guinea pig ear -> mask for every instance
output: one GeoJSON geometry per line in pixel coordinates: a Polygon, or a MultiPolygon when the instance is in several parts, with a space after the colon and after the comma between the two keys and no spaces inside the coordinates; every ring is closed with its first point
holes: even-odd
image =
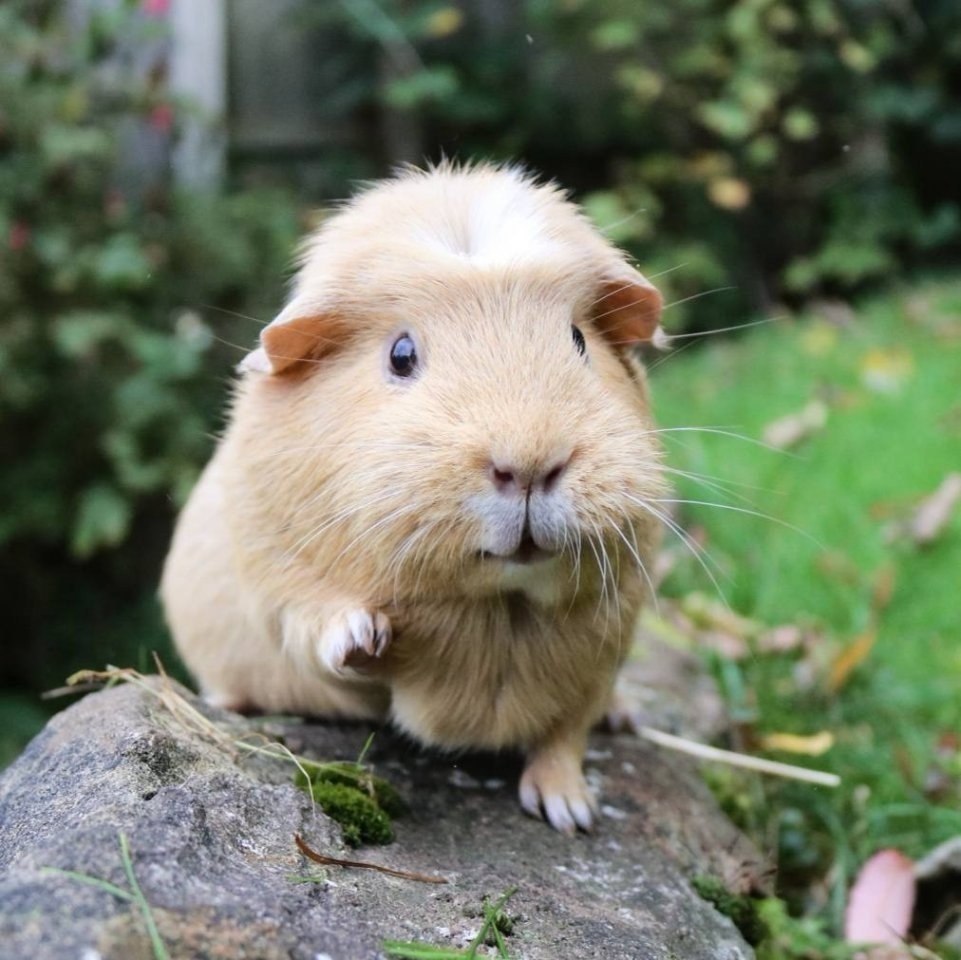
{"type": "Polygon", "coordinates": [[[658,333],[662,306],[662,295],[640,272],[625,263],[604,276],[592,307],[592,318],[596,326],[614,346],[626,348],[635,344],[654,341],[658,333]]]}
{"type": "Polygon", "coordinates": [[[245,357],[237,369],[243,371],[256,371],[275,375],[280,374],[305,361],[316,360],[342,340],[344,329],[342,322],[334,313],[321,304],[298,297],[289,303],[274,320],[261,331],[260,346],[245,357]]]}

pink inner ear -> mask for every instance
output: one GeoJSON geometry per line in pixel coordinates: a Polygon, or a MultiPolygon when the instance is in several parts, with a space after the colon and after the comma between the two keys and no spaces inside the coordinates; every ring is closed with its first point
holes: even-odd
{"type": "Polygon", "coordinates": [[[324,314],[296,318],[273,323],[264,328],[261,334],[261,344],[270,362],[271,370],[274,374],[281,373],[301,362],[318,358],[328,351],[343,339],[342,324],[332,315],[324,314]]]}
{"type": "Polygon", "coordinates": [[[598,328],[615,346],[626,346],[651,340],[659,324],[663,297],[637,273],[635,279],[623,276],[613,279],[605,280],[600,287],[600,297],[594,306],[593,320],[598,328]]]}

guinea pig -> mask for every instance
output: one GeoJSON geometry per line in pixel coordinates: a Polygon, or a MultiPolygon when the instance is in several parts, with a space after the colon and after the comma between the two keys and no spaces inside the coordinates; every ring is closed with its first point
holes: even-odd
{"type": "Polygon", "coordinates": [[[513,167],[443,165],[426,171],[411,169],[362,191],[306,240],[291,297],[243,362],[227,429],[180,517],[163,575],[162,598],[177,649],[210,701],[231,708],[355,718],[387,718],[419,742],[450,750],[515,748],[525,752],[520,804],[565,833],[591,829],[596,803],[581,773],[588,732],[607,709],[640,606],[649,598],[664,478],[642,367],[631,350],[657,334],[662,298],[561,191],[513,167]]]}

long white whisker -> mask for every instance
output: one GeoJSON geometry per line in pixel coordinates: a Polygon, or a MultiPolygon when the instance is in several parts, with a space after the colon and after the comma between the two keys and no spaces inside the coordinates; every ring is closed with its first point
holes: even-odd
{"type": "MultiPolygon", "coordinates": [[[[723,328],[719,328],[706,331],[699,331],[677,334],[666,333],[668,346],[672,340],[676,340],[698,338],[742,330],[768,324],[782,320],[787,319],[787,315],[778,315],[773,317],[763,318],[758,320],[723,328]]],[[[681,303],[685,301],[677,301],[681,303]]]]}
{"type": "Polygon", "coordinates": [[[667,514],[654,507],[647,501],[628,495],[628,499],[637,504],[663,523],[682,541],[695,558],[710,580],[725,606],[729,605],[725,594],[705,559],[710,559],[709,554],[697,545],[689,535],[667,514]]]}
{"type": "MultiPolygon", "coordinates": [[[[636,542],[636,538],[633,546],[628,540],[618,525],[612,521],[612,525],[615,531],[622,540],[630,553],[633,557],[638,567],[645,579],[651,592],[651,596],[655,607],[655,611],[659,614],[659,608],[657,596],[652,579],[639,553],[636,542]]],[[[629,529],[634,533],[633,528],[628,524],[629,529]]]]}
{"type": "Polygon", "coordinates": [[[774,453],[798,459],[797,455],[785,450],[775,447],[760,440],[730,431],[722,428],[686,426],[686,427],[657,428],[645,432],[649,435],[667,435],[677,433],[704,433],[724,436],[742,441],[767,450],[774,453]]]}
{"type": "Polygon", "coordinates": [[[654,498],[652,502],[671,504],[686,504],[703,506],[732,511],[766,520],[790,530],[804,537],[821,549],[826,549],[824,545],[808,532],[784,520],[758,511],[730,505],[706,501],[683,499],[654,498]]]}

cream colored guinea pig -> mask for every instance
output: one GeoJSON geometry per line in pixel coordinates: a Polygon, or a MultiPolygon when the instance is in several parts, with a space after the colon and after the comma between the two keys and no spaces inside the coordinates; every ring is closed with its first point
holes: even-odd
{"type": "Polygon", "coordinates": [[[512,168],[444,166],[427,171],[409,170],[358,195],[307,241],[291,299],[243,363],[229,425],[180,518],[163,576],[162,596],[177,648],[210,700],[226,707],[361,718],[387,718],[421,742],[445,748],[521,748],[527,756],[519,793],[523,808],[566,832],[591,828],[595,803],[581,772],[588,729],[604,714],[642,602],[648,597],[662,476],[642,370],[629,351],[656,333],[661,296],[558,190],[512,168]]]}

